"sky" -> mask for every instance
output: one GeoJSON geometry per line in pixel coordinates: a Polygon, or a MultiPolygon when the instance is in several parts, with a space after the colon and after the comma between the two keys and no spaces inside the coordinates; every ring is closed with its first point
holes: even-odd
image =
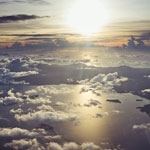
{"type": "Polygon", "coordinates": [[[112,47],[116,46],[125,47],[137,47],[142,44],[145,46],[150,46],[150,0],[127,0],[125,1],[117,0],[77,0],[14,0],[0,0],[0,47],[3,48],[7,46],[10,47],[16,48],[16,46],[12,46],[17,42],[17,47],[20,47],[19,45],[21,42],[21,46],[37,44],[36,48],[40,42],[42,48],[45,44],[51,43],[50,49],[57,47],[61,48],[65,47],[86,45],[90,43],[95,46],[107,46],[112,47]]]}

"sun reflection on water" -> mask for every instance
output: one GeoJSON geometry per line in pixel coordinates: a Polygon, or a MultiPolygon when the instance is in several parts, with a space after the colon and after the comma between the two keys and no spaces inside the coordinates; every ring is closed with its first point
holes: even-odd
{"type": "MultiPolygon", "coordinates": [[[[103,106],[101,106],[101,103],[103,103],[103,99],[105,99],[105,97],[103,96],[99,97],[93,94],[92,91],[88,91],[90,92],[86,92],[74,95],[73,99],[75,99],[75,101],[73,101],[77,104],[80,104],[80,107],[77,107],[73,109],[77,112],[80,119],[77,125],[76,126],[72,126],[72,133],[70,134],[74,135],[75,139],[81,141],[92,141],[99,142],[101,137],[102,138],[105,134],[106,133],[105,131],[107,122],[107,118],[103,118],[103,116],[100,116],[100,114],[104,114],[102,113],[106,111],[106,108],[103,106]],[[92,105],[88,107],[89,106],[84,104],[88,104],[89,100],[92,100],[96,100],[100,102],[100,104],[96,106],[92,105]],[[99,115],[97,115],[98,113],[99,115]],[[101,108],[102,107],[104,108],[101,108]]],[[[78,86],[76,90],[80,92],[81,86],[78,86]]]]}
{"type": "MultiPolygon", "coordinates": [[[[108,148],[114,147],[122,142],[126,137],[132,133],[132,127],[138,120],[139,116],[144,120],[149,120],[149,118],[144,114],[140,112],[136,109],[137,102],[135,96],[131,94],[120,94],[113,92],[107,92],[101,91],[101,95],[97,95],[90,90],[86,92],[81,92],[82,87],[87,85],[69,85],[67,86],[73,90],[73,92],[69,94],[59,95],[59,100],[65,103],[68,107],[64,110],[69,113],[74,113],[78,118],[72,122],[66,122],[59,124],[59,123],[54,125],[57,133],[63,136],[65,140],[70,141],[75,141],[78,143],[88,142],[92,142],[98,145],[102,145],[107,143],[108,148]],[[110,102],[106,99],[116,99],[118,98],[121,103],[110,102]],[[91,103],[92,99],[95,103],[91,103]],[[116,145],[112,144],[116,143],[116,145]]],[[[58,101],[58,97],[57,98],[58,101]]]]}

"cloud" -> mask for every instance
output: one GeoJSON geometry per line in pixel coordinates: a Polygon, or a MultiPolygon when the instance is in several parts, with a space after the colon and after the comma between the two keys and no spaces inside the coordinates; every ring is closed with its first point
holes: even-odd
{"type": "Polygon", "coordinates": [[[0,68],[1,73],[2,71],[2,76],[1,77],[5,79],[17,78],[22,77],[33,75],[40,73],[36,71],[28,71],[16,72],[12,72],[8,69],[7,69],[0,68]],[[3,69],[3,71],[1,70],[3,69]]]}
{"type": "Polygon", "coordinates": [[[56,135],[52,136],[48,135],[43,137],[45,138],[45,139],[49,141],[61,140],[62,136],[60,135],[56,135]]]}
{"type": "Polygon", "coordinates": [[[72,89],[70,89],[64,85],[61,85],[60,88],[56,88],[55,86],[37,86],[37,87],[30,90],[28,90],[24,93],[31,96],[34,95],[38,95],[45,98],[46,97],[50,98],[52,96],[50,95],[65,94],[72,93],[73,92],[72,89]]]}
{"type": "Polygon", "coordinates": [[[87,79],[79,81],[78,82],[78,83],[83,85],[83,87],[82,87],[80,92],[83,93],[81,92],[86,92],[91,91],[95,94],[99,96],[100,94],[101,96],[101,91],[114,91],[114,86],[120,86],[122,82],[125,82],[129,79],[125,77],[120,77],[117,72],[113,72],[115,73],[101,74],[99,74],[91,79],[87,79]]]}
{"type": "Polygon", "coordinates": [[[39,106],[36,108],[40,111],[52,111],[50,112],[55,111],[50,105],[47,105],[43,104],[39,106]]]}
{"type": "Polygon", "coordinates": [[[144,105],[143,107],[137,107],[137,110],[138,108],[141,112],[145,112],[150,118],[150,104],[146,104],[148,105],[144,105]]]}
{"type": "Polygon", "coordinates": [[[44,5],[47,5],[52,4],[47,0],[27,0],[28,3],[32,3],[35,4],[36,3],[42,5],[40,4],[44,5]]]}
{"type": "Polygon", "coordinates": [[[54,111],[56,112],[48,112],[40,111],[36,111],[36,112],[24,114],[18,115],[20,114],[15,114],[15,117],[17,121],[30,122],[35,123],[33,122],[40,123],[50,123],[63,122],[74,121],[78,118],[77,117],[75,114],[71,114],[62,112],[57,111],[59,112],[54,111]]]}
{"type": "MultiPolygon", "coordinates": [[[[5,50],[18,51],[24,51],[33,50],[31,51],[40,50],[55,50],[71,47],[79,46],[72,42],[70,42],[64,38],[52,38],[48,40],[47,39],[37,43],[33,42],[28,43],[28,42],[23,45],[21,42],[16,42],[11,46],[8,47],[7,45],[5,48],[1,48],[0,49],[4,50],[5,49],[5,50]]],[[[51,35],[46,35],[49,36],[53,36],[51,35]]],[[[34,34],[33,36],[35,36],[34,34]]],[[[39,36],[41,36],[40,34],[39,36]]]]}
{"type": "Polygon", "coordinates": [[[78,150],[79,149],[79,145],[74,142],[69,142],[71,143],[64,143],[63,148],[63,150],[78,150]]]}
{"type": "Polygon", "coordinates": [[[34,15],[20,14],[16,15],[6,16],[1,16],[0,19],[0,23],[5,23],[16,22],[20,21],[31,20],[40,18],[44,18],[42,17],[41,17],[34,15]]]}
{"type": "Polygon", "coordinates": [[[81,146],[81,150],[97,150],[101,148],[93,143],[83,143],[81,146]]]}
{"type": "Polygon", "coordinates": [[[146,75],[143,77],[150,79],[150,75],[146,75]]]}
{"type": "Polygon", "coordinates": [[[50,143],[49,143],[47,147],[48,149],[46,150],[63,150],[61,146],[62,145],[57,144],[59,143],[52,142],[50,143]]]}
{"type": "Polygon", "coordinates": [[[10,89],[8,92],[8,96],[4,97],[5,98],[1,97],[0,99],[0,103],[1,103],[7,106],[10,105],[17,104],[15,103],[23,102],[23,99],[17,96],[13,91],[13,89],[10,89]]]}
{"type": "Polygon", "coordinates": [[[35,139],[26,139],[14,140],[10,143],[7,143],[3,146],[7,147],[12,148],[15,150],[21,150],[19,149],[28,150],[36,150],[34,149],[39,150],[45,150],[43,146],[41,146],[41,144],[36,140],[38,139],[33,138],[35,139]]]}
{"type": "Polygon", "coordinates": [[[1,95],[5,92],[1,90],[0,92],[0,96],[1,95]]]}
{"type": "Polygon", "coordinates": [[[10,113],[17,114],[22,114],[23,113],[23,109],[19,108],[18,109],[14,110],[16,109],[12,109],[11,108],[10,113]]]}
{"type": "Polygon", "coordinates": [[[28,85],[30,83],[23,81],[16,81],[12,79],[13,80],[9,80],[3,79],[4,80],[0,80],[0,84],[1,83],[5,85],[8,85],[6,84],[11,85],[28,85]]]}
{"type": "Polygon", "coordinates": [[[89,99],[87,104],[84,104],[84,106],[88,107],[101,105],[101,103],[97,100],[90,99],[90,101],[89,99]]]}
{"type": "MultiPolygon", "coordinates": [[[[68,142],[62,143],[50,142],[43,145],[43,144],[38,142],[38,140],[34,138],[35,139],[27,139],[13,140],[12,142],[8,143],[5,144],[5,147],[14,148],[12,149],[19,150],[21,149],[26,150],[105,150],[103,149],[108,150],[112,149],[113,148],[102,148],[95,144],[91,142],[89,142],[78,144],[74,142],[68,142]]],[[[118,146],[113,150],[123,150],[120,145],[116,145],[118,146]]],[[[107,146],[108,147],[108,143],[107,146]]]]}
{"type": "Polygon", "coordinates": [[[119,114],[124,113],[122,111],[118,110],[112,110],[112,113],[115,114],[119,114]]]}
{"type": "Polygon", "coordinates": [[[119,86],[121,82],[123,82],[127,81],[127,78],[123,77],[119,77],[119,76],[117,72],[113,72],[115,73],[111,73],[104,75],[106,74],[100,74],[91,79],[90,82],[95,83],[95,82],[99,82],[103,84],[119,86]]]}
{"type": "Polygon", "coordinates": [[[38,72],[36,71],[31,71],[23,72],[25,71],[21,72],[9,72],[11,73],[7,75],[9,75],[13,78],[24,77],[26,76],[38,74],[38,72]]]}
{"type": "Polygon", "coordinates": [[[24,129],[18,128],[0,128],[0,136],[3,137],[20,137],[18,138],[23,137],[34,137],[38,136],[38,133],[24,129]]]}
{"type": "Polygon", "coordinates": [[[97,115],[96,113],[96,118],[102,118],[104,116],[102,114],[98,113],[97,115]]]}
{"type": "MultiPolygon", "coordinates": [[[[57,34],[0,34],[0,36],[10,36],[15,37],[13,36],[18,37],[50,37],[57,36],[57,34]]],[[[34,38],[34,40],[35,40],[35,39],[34,38]]]]}
{"type": "Polygon", "coordinates": [[[144,40],[150,40],[150,35],[148,34],[146,35],[144,37],[144,35],[140,38],[138,38],[138,39],[133,36],[131,36],[131,37],[128,41],[127,45],[125,44],[123,44],[123,48],[128,49],[132,49],[130,50],[134,49],[141,50],[146,49],[150,49],[150,46],[145,45],[144,40]]]}
{"type": "Polygon", "coordinates": [[[0,83],[7,84],[28,84],[27,82],[23,81],[16,81],[17,78],[26,77],[26,76],[35,75],[39,74],[38,69],[36,67],[38,64],[34,61],[27,57],[21,57],[23,58],[19,57],[21,58],[8,58],[4,64],[2,65],[5,65],[5,68],[1,66],[0,67],[0,72],[1,74],[0,79],[0,83]]]}
{"type": "Polygon", "coordinates": [[[65,143],[62,145],[59,144],[54,142],[50,142],[52,143],[47,144],[47,150],[79,150],[79,145],[74,142],[65,143]]]}
{"type": "Polygon", "coordinates": [[[39,64],[37,62],[33,60],[29,57],[21,57],[17,58],[13,58],[12,61],[11,59],[8,65],[7,66],[8,70],[9,68],[11,72],[16,72],[31,71],[37,71],[39,70],[35,67],[39,64]]]}
{"type": "Polygon", "coordinates": [[[69,83],[73,83],[74,82],[72,78],[68,78],[67,81],[69,83]]]}
{"type": "Polygon", "coordinates": [[[114,103],[119,103],[120,105],[121,101],[117,99],[107,99],[106,101],[114,103]]]}
{"type": "Polygon", "coordinates": [[[61,107],[65,108],[66,106],[66,104],[61,102],[56,102],[54,106],[61,107]]]}
{"type": "Polygon", "coordinates": [[[150,93],[150,89],[145,89],[140,92],[144,93],[150,93]]]}
{"type": "Polygon", "coordinates": [[[36,150],[34,149],[39,150],[96,150],[97,148],[99,146],[97,146],[92,143],[84,143],[81,145],[76,144],[75,142],[71,142],[65,143],[62,145],[61,145],[58,143],[54,142],[46,143],[46,146],[44,146],[38,142],[38,140],[34,138],[35,139],[27,139],[13,140],[12,142],[8,143],[5,144],[5,147],[9,147],[14,149],[17,150],[23,149],[26,150],[36,150]],[[96,149],[94,149],[95,147],[96,149]]]}
{"type": "MultiPolygon", "coordinates": [[[[60,93],[58,92],[60,91],[55,88],[56,87],[50,86],[37,86],[37,87],[30,90],[25,91],[24,95],[23,96],[25,97],[27,104],[34,104],[39,105],[40,103],[40,106],[36,107],[40,110],[53,110],[53,108],[47,104],[51,104],[52,100],[51,102],[51,95],[56,94],[60,93]]],[[[61,91],[60,92],[61,94],[61,91]]]]}
{"type": "Polygon", "coordinates": [[[100,118],[104,116],[102,115],[108,116],[119,115],[125,113],[123,111],[117,110],[110,110],[112,111],[104,112],[103,111],[103,115],[99,113],[97,115],[96,113],[96,118],[100,118]]]}
{"type": "Polygon", "coordinates": [[[51,4],[47,1],[43,0],[0,0],[0,4],[2,5],[3,4],[18,3],[23,3],[36,4],[42,4],[46,5],[51,4]]]}
{"type": "Polygon", "coordinates": [[[146,133],[149,134],[150,134],[150,123],[147,123],[147,124],[133,125],[133,130],[137,131],[141,131],[146,133]]]}
{"type": "Polygon", "coordinates": [[[99,146],[94,144],[95,143],[90,142],[92,143],[89,142],[85,143],[83,143],[80,145],[74,142],[71,142],[65,143],[62,145],[59,144],[54,142],[52,142],[47,145],[47,150],[100,150],[100,147],[99,146]]]}
{"type": "MultiPolygon", "coordinates": [[[[58,111],[57,111],[49,104],[53,103],[51,101],[51,95],[56,94],[60,94],[68,92],[66,88],[65,89],[63,85],[58,89],[52,86],[38,86],[38,87],[31,90],[26,91],[23,93],[16,92],[16,94],[12,89],[8,91],[7,96],[3,97],[0,98],[0,101],[2,104],[7,106],[16,104],[15,108],[11,109],[10,112],[11,113],[15,116],[14,117],[17,121],[28,122],[33,122],[34,124],[35,120],[37,123],[49,123],[62,122],[75,121],[77,118],[77,116],[73,113],[58,111]],[[32,109],[30,109],[31,105],[34,106],[32,109]],[[26,109],[24,109],[24,106],[26,106],[26,109]]],[[[60,103],[56,103],[57,105],[62,106],[66,106],[65,104],[58,102],[60,103]]]]}
{"type": "Polygon", "coordinates": [[[48,104],[51,104],[51,96],[40,97],[39,95],[31,95],[33,96],[23,95],[27,98],[26,99],[27,104],[33,104],[40,105],[38,104],[42,105],[37,108],[39,109],[48,110],[46,109],[50,110],[54,110],[51,108],[50,107],[48,104]],[[46,105],[48,106],[43,106],[46,105]]]}

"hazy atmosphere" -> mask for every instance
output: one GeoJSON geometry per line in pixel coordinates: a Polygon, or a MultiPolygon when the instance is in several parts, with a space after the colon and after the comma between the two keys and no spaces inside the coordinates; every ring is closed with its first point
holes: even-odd
{"type": "Polygon", "coordinates": [[[119,0],[0,0],[0,150],[150,150],[150,0],[127,0],[123,1],[119,0]]]}

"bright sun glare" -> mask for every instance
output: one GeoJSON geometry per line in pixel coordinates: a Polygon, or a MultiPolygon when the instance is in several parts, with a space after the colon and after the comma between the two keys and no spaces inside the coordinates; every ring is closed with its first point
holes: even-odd
{"type": "Polygon", "coordinates": [[[110,15],[108,14],[108,10],[104,4],[98,0],[78,0],[72,7],[69,11],[67,17],[67,25],[73,29],[74,30],[82,34],[89,35],[99,32],[105,24],[107,24],[110,20],[110,15]]]}

